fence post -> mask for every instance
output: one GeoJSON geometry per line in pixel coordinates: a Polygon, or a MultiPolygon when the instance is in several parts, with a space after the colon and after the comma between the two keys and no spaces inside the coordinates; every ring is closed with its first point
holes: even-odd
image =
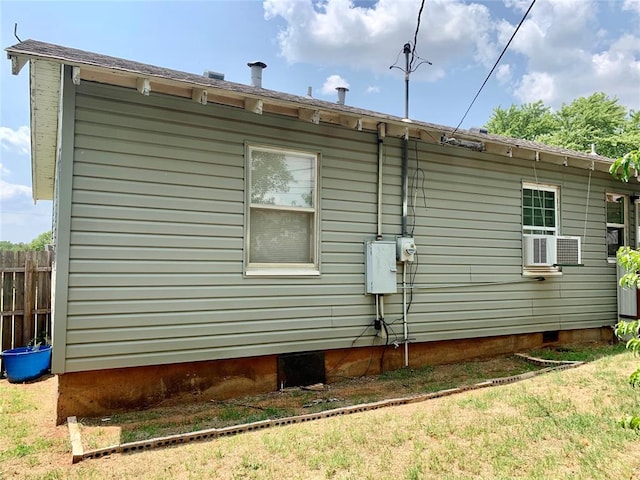
{"type": "Polygon", "coordinates": [[[24,319],[23,323],[24,327],[23,332],[22,344],[27,345],[34,337],[35,324],[34,309],[35,292],[34,275],[35,264],[34,259],[34,252],[30,251],[26,253],[24,268],[24,305],[23,309],[24,313],[24,319]]]}

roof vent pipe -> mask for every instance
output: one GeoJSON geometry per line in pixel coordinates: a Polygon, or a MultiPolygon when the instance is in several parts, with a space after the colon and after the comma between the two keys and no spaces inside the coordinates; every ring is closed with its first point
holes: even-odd
{"type": "Polygon", "coordinates": [[[344,87],[335,87],[338,92],[338,97],[337,104],[344,105],[345,103],[346,92],[350,91],[349,90],[348,88],[344,87]]]}
{"type": "Polygon", "coordinates": [[[307,91],[307,95],[305,95],[309,98],[313,98],[312,91],[312,86],[308,86],[307,91]]]}
{"type": "Polygon", "coordinates": [[[255,87],[262,88],[262,70],[268,66],[260,61],[254,61],[247,64],[251,69],[251,85],[255,87]]]}

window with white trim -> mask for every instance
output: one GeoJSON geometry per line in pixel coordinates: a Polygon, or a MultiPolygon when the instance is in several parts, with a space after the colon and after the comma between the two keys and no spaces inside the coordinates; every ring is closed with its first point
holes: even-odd
{"type": "Polygon", "coordinates": [[[545,185],[530,183],[522,183],[522,194],[523,272],[524,276],[539,275],[561,275],[561,270],[557,262],[557,246],[556,237],[560,234],[559,223],[559,187],[551,185],[545,185]]]}
{"type": "Polygon", "coordinates": [[[623,246],[628,245],[627,222],[627,214],[628,210],[627,203],[627,198],[625,195],[613,193],[606,193],[606,224],[607,231],[606,235],[607,257],[610,260],[615,260],[618,249],[623,246]]]}
{"type": "Polygon", "coordinates": [[[247,207],[245,262],[245,271],[247,275],[319,275],[318,221],[318,154],[263,146],[247,146],[247,180],[246,185],[247,207]]]}
{"type": "Polygon", "coordinates": [[[522,193],[522,204],[523,234],[550,235],[558,235],[559,201],[558,197],[559,188],[555,186],[524,183],[522,193]]]}

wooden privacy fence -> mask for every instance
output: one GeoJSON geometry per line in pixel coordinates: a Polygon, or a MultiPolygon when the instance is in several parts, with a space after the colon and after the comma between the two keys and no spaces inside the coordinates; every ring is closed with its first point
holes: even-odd
{"type": "Polygon", "coordinates": [[[46,337],[50,339],[51,333],[51,277],[52,253],[48,251],[0,251],[0,336],[2,350],[25,346],[35,339],[39,341],[46,337]]]}

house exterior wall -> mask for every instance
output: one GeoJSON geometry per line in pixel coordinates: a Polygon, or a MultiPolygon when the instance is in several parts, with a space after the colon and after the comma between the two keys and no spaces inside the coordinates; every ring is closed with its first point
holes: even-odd
{"type": "MultiPolygon", "coordinates": [[[[83,82],[76,89],[69,259],[67,284],[66,313],[66,344],[56,373],[271,355],[277,353],[381,345],[372,326],[375,310],[372,297],[364,294],[364,241],[376,237],[378,139],[375,134],[268,114],[258,115],[235,108],[211,104],[203,106],[186,99],[151,94],[148,98],[128,89],[83,82]],[[312,278],[259,278],[243,276],[245,144],[256,143],[320,153],[321,276],[312,278]]],[[[605,191],[625,192],[628,187],[599,173],[581,170],[519,159],[411,141],[409,175],[417,189],[409,222],[420,254],[406,277],[414,284],[409,317],[409,339],[422,342],[600,327],[616,321],[616,272],[606,259],[605,191]],[[582,267],[565,268],[562,276],[539,281],[522,276],[522,236],[521,191],[523,182],[538,182],[560,186],[560,230],[563,235],[584,235],[586,200],[589,195],[582,267]]],[[[388,137],[383,144],[383,233],[389,240],[400,234],[402,141],[388,137]]],[[[402,293],[386,296],[385,312],[392,329],[390,340],[401,339],[402,293]]]]}

